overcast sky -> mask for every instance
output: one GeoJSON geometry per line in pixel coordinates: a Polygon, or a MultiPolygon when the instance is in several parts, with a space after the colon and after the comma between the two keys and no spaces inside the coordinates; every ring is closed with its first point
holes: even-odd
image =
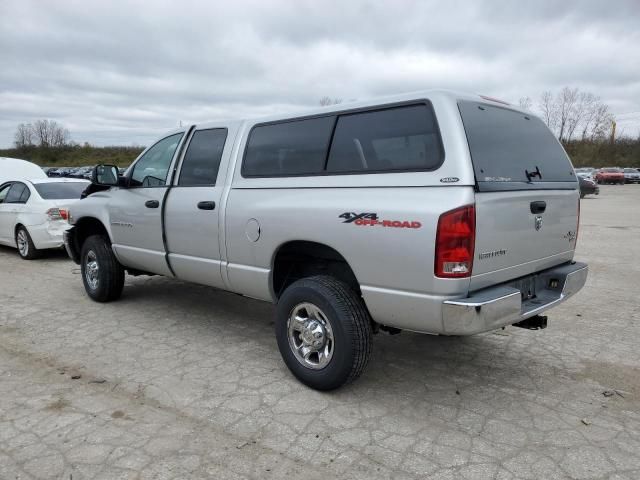
{"type": "Polygon", "coordinates": [[[12,145],[16,124],[44,118],[54,119],[68,128],[74,141],[103,145],[148,144],[153,138],[183,122],[254,116],[317,105],[323,95],[350,100],[436,87],[486,94],[514,102],[526,94],[536,100],[543,90],[557,91],[567,84],[599,95],[618,116],[618,130],[635,137],[640,131],[640,0],[548,1],[380,1],[200,1],[54,1],[0,0],[0,148],[12,145]]]}

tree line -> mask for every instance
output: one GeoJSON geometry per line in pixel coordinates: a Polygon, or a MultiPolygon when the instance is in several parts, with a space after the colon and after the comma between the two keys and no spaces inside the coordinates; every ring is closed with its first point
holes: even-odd
{"type": "MultiPolygon", "coordinates": [[[[541,117],[562,143],[576,140],[587,141],[603,140],[610,136],[615,118],[601,98],[590,92],[581,91],[577,88],[565,87],[554,95],[551,91],[543,91],[536,104],[541,117]]],[[[519,101],[519,106],[524,109],[533,110],[533,100],[529,97],[522,97],[519,101]]]]}
{"type": "Polygon", "coordinates": [[[17,149],[22,149],[35,146],[44,148],[55,147],[63,147],[68,145],[70,141],[70,131],[53,120],[43,119],[41,120],[36,120],[33,124],[29,123],[23,123],[19,124],[14,136],[14,143],[17,149]]]}

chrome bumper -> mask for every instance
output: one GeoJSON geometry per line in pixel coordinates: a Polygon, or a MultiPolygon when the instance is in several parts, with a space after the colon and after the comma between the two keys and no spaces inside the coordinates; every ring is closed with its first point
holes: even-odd
{"type": "Polygon", "coordinates": [[[444,301],[442,306],[443,326],[446,335],[468,335],[492,330],[515,323],[538,314],[564,301],[576,293],[584,286],[588,273],[588,264],[576,263],[567,264],[537,273],[535,277],[536,293],[535,297],[523,301],[521,291],[509,285],[503,285],[486,289],[471,293],[467,298],[444,301]]]}

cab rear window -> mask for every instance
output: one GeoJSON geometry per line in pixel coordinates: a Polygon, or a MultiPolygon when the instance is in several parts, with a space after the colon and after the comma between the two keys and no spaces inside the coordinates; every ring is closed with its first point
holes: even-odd
{"type": "Polygon", "coordinates": [[[466,134],[477,184],[480,191],[493,190],[518,190],[548,188],[573,189],[577,188],[577,183],[570,160],[562,147],[553,134],[539,118],[509,109],[472,101],[460,101],[458,105],[466,134]]]}

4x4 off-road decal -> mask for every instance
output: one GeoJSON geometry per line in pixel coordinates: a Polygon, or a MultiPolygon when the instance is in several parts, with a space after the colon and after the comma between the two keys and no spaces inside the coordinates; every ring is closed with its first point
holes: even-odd
{"type": "Polygon", "coordinates": [[[396,220],[387,220],[389,219],[380,220],[376,213],[363,213],[345,212],[338,217],[344,219],[343,223],[349,223],[360,226],[377,226],[397,228],[412,228],[414,229],[421,228],[422,224],[418,221],[396,220]]]}

